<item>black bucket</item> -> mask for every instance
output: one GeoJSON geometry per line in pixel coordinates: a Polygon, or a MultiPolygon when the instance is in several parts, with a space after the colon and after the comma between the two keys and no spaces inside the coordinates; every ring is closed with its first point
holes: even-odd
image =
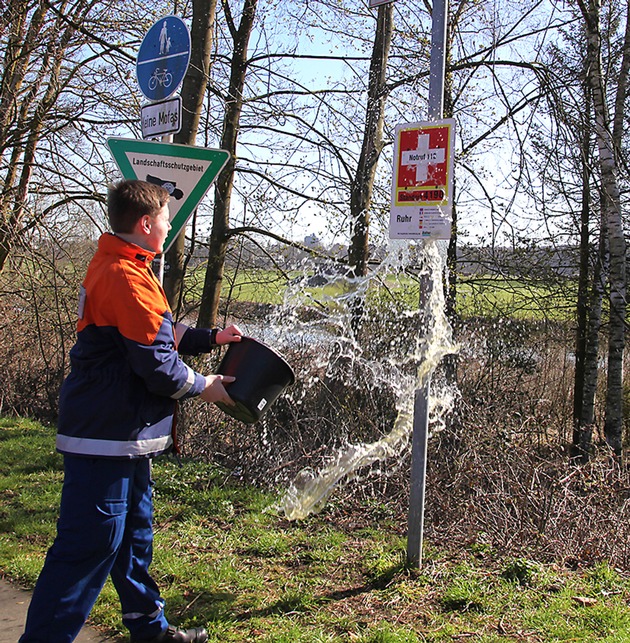
{"type": "Polygon", "coordinates": [[[234,376],[236,381],[225,384],[226,391],[235,402],[235,407],[220,403],[215,404],[225,413],[245,423],[253,423],[259,420],[286,387],[295,381],[293,370],[283,357],[264,344],[250,337],[243,336],[240,342],[231,342],[216,372],[223,375],[234,376]]]}

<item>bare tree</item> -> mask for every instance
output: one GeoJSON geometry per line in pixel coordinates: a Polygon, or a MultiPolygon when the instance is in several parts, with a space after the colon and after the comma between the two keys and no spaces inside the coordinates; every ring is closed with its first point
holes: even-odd
{"type": "Polygon", "coordinates": [[[127,11],[133,13],[135,5],[114,6],[101,0],[31,0],[25,1],[9,0],[2,15],[0,45],[3,57],[0,85],[0,171],[2,175],[0,194],[0,271],[16,244],[28,243],[30,234],[47,219],[66,216],[68,205],[74,203],[91,218],[96,231],[104,226],[103,219],[89,204],[102,202],[103,185],[111,176],[111,161],[101,147],[106,137],[138,122],[138,104],[128,67],[135,59],[128,49],[138,42],[134,29],[143,25],[142,21],[129,22],[127,11]],[[121,33],[121,25],[132,25],[126,34],[121,33]]]}
{"type": "Polygon", "coordinates": [[[233,186],[239,123],[243,102],[243,92],[247,70],[248,46],[256,16],[257,0],[245,0],[238,26],[235,21],[229,0],[221,0],[226,21],[233,40],[233,51],[230,64],[231,69],[229,86],[225,96],[225,108],[221,141],[221,147],[232,155],[216,181],[214,214],[209,246],[209,257],[199,311],[198,326],[207,327],[216,325],[226,252],[228,243],[229,217],[233,186]]]}
{"type": "MultiPolygon", "coordinates": [[[[52,11],[46,2],[10,0],[3,17],[4,53],[2,77],[0,85],[0,145],[2,180],[0,195],[0,272],[12,248],[18,243],[28,227],[36,223],[37,215],[32,209],[29,194],[33,173],[37,164],[37,151],[41,141],[63,127],[70,115],[65,113],[58,103],[59,98],[71,82],[82,63],[69,67],[67,61],[69,50],[76,45],[76,28],[52,11]]],[[[85,0],[78,0],[67,7],[68,14],[74,22],[82,22],[93,4],[85,0]]]]}

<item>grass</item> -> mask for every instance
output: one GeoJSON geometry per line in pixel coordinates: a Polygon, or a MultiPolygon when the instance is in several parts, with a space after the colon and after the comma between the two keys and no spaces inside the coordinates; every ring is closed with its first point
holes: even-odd
{"type": "Polygon", "coordinates": [[[535,280],[520,280],[497,277],[462,279],[458,286],[458,311],[464,317],[473,316],[508,316],[514,319],[521,319],[562,321],[574,318],[576,302],[575,284],[568,281],[562,284],[550,284],[535,280]]]}
{"type": "MultiPolygon", "coordinates": [[[[292,523],[268,510],[276,496],[239,483],[226,471],[209,464],[185,461],[181,468],[168,459],[155,462],[156,499],[154,576],[163,590],[170,619],[183,626],[206,625],[212,642],[339,643],[408,643],[458,641],[493,642],[630,641],[630,579],[626,573],[603,564],[577,571],[524,558],[507,558],[486,545],[448,551],[425,543],[423,569],[409,569],[405,564],[405,525],[396,525],[391,511],[383,522],[385,500],[368,502],[357,515],[330,504],[320,515],[292,523]]],[[[0,574],[23,586],[32,588],[54,533],[61,481],[61,458],[54,451],[54,429],[30,421],[0,418],[0,574]]],[[[92,612],[92,624],[123,640],[116,594],[108,582],[92,612]]]]}
{"type": "MultiPolygon", "coordinates": [[[[494,318],[504,316],[515,319],[564,321],[573,319],[575,315],[576,297],[576,284],[569,280],[556,283],[547,283],[541,280],[516,279],[494,276],[490,277],[460,277],[457,288],[457,313],[464,318],[478,316],[494,318]]],[[[258,269],[254,270],[239,270],[236,274],[227,272],[222,294],[225,300],[250,301],[262,304],[278,305],[282,303],[287,287],[287,279],[275,271],[258,269]]],[[[369,297],[377,300],[381,297],[394,297],[413,310],[418,306],[418,282],[407,275],[391,273],[382,280],[375,280],[369,290],[369,297]]],[[[325,306],[331,306],[338,297],[347,294],[348,285],[338,280],[320,287],[300,288],[300,295],[305,302],[316,301],[325,306]]],[[[189,287],[200,294],[203,281],[202,270],[197,270],[191,274],[189,287]]],[[[303,276],[293,272],[289,277],[295,279],[303,276]]]]}

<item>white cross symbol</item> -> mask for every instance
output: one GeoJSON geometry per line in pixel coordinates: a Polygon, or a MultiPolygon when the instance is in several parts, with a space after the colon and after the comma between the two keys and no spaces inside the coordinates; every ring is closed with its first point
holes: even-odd
{"type": "Polygon", "coordinates": [[[418,136],[417,148],[414,150],[402,151],[402,157],[401,164],[407,166],[416,166],[416,181],[418,184],[426,182],[429,178],[428,171],[428,166],[445,162],[445,148],[429,148],[429,134],[423,134],[418,136]]]}

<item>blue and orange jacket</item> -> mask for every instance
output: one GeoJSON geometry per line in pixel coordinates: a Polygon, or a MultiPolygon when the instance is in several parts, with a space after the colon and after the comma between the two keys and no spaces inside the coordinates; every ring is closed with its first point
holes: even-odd
{"type": "Polygon", "coordinates": [[[163,290],[150,267],[155,255],[108,232],[99,238],[98,249],[91,261],[81,289],[77,340],[70,353],[71,370],[60,391],[57,450],[64,454],[97,457],[130,458],[156,456],[171,449],[173,420],[176,401],[199,395],[205,387],[205,378],[183,362],[178,353],[197,354],[211,350],[212,332],[208,329],[187,329],[176,347],[175,330],[171,312],[163,290]]]}

